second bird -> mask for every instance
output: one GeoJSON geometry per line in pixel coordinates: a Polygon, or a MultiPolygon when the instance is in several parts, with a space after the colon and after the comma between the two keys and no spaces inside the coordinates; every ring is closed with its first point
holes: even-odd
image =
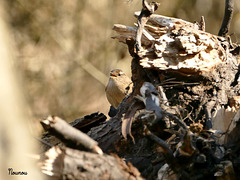
{"type": "Polygon", "coordinates": [[[132,83],[131,79],[121,70],[119,69],[115,69],[110,72],[110,76],[109,81],[105,90],[106,92],[106,96],[110,104],[115,108],[119,107],[118,106],[121,102],[132,90],[132,83]]]}

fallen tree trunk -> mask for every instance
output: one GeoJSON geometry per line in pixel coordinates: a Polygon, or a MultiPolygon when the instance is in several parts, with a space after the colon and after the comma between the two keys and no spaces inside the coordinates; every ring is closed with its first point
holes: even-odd
{"type": "MultiPolygon", "coordinates": [[[[50,116],[46,119],[41,121],[42,126],[51,134],[55,136],[65,144],[59,144],[52,147],[42,154],[40,164],[41,170],[44,174],[48,176],[48,179],[90,179],[88,180],[97,179],[132,179],[130,180],[139,179],[143,179],[140,173],[130,162],[126,163],[116,155],[103,155],[102,150],[97,146],[97,142],[92,139],[88,136],[77,129],[73,127],[60,118],[50,116]],[[81,151],[82,150],[93,152],[92,153],[81,151]]],[[[87,117],[87,122],[90,122],[90,116],[95,123],[96,117],[96,113],[87,117]]],[[[80,122],[84,125],[87,125],[83,118],[80,122]]],[[[48,142],[48,144],[53,143],[54,145],[55,141],[48,142]]],[[[44,141],[46,140],[46,136],[44,136],[44,141]]],[[[76,125],[76,123],[72,123],[72,125],[76,125]]],[[[78,126],[83,127],[79,123],[78,126]]]]}

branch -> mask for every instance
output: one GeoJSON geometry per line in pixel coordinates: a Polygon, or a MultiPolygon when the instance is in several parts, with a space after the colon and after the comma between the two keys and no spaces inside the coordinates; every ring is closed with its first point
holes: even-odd
{"type": "Polygon", "coordinates": [[[87,135],[69,125],[68,123],[61,119],[57,117],[50,116],[46,119],[41,121],[41,124],[45,130],[47,130],[51,133],[57,137],[63,142],[70,147],[74,148],[81,149],[82,147],[86,149],[99,154],[103,154],[102,150],[99,148],[98,143],[91,138],[87,135]]]}
{"type": "Polygon", "coordinates": [[[171,167],[174,172],[178,172],[179,168],[179,165],[173,155],[173,153],[171,149],[170,149],[168,144],[163,140],[157,136],[153,134],[150,130],[149,131],[145,125],[144,128],[144,134],[149,138],[156,143],[161,147],[162,153],[168,165],[171,167]]]}
{"type": "Polygon", "coordinates": [[[232,19],[233,13],[234,4],[234,0],[226,0],[225,3],[225,9],[224,18],[222,24],[222,25],[219,31],[218,36],[225,36],[229,30],[230,28],[230,24],[232,19]]]}
{"type": "Polygon", "coordinates": [[[154,2],[149,4],[146,0],[143,0],[142,2],[142,6],[143,6],[142,10],[138,18],[138,23],[137,21],[138,26],[136,34],[136,42],[134,51],[137,55],[138,53],[141,49],[141,39],[143,31],[143,29],[149,18],[151,14],[153,14],[157,9],[159,4],[154,2]]]}

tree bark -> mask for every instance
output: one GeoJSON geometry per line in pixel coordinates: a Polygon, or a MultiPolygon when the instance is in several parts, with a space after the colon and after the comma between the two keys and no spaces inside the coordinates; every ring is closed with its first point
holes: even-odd
{"type": "Polygon", "coordinates": [[[64,147],[60,147],[56,146],[47,151],[44,155],[42,164],[41,169],[43,173],[49,176],[48,180],[49,179],[73,179],[77,180],[77,179],[81,180],[83,179],[88,180],[97,179],[101,180],[110,179],[114,180],[123,179],[128,179],[132,180],[137,179],[141,180],[142,179],[138,170],[131,165],[131,163],[126,164],[125,162],[115,155],[114,156],[105,155],[101,155],[85,152],[64,147]]]}

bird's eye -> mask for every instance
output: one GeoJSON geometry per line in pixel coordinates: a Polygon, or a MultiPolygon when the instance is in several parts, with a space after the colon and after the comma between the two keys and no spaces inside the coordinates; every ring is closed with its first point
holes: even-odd
{"type": "Polygon", "coordinates": [[[121,76],[121,73],[119,73],[118,76],[121,76]]]}

